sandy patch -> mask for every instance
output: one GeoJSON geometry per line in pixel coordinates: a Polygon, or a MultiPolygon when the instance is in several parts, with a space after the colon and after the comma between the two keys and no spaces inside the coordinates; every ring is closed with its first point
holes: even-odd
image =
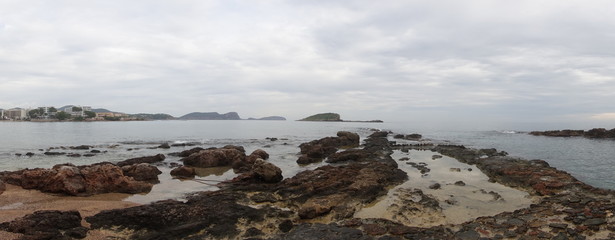
{"type": "Polygon", "coordinates": [[[399,168],[407,172],[409,176],[409,180],[389,191],[388,195],[377,202],[367,206],[356,213],[354,217],[365,218],[383,218],[400,222],[409,226],[428,227],[446,224],[459,224],[483,216],[491,216],[504,212],[525,208],[536,201],[526,192],[515,189],[496,183],[489,182],[487,176],[474,166],[459,162],[455,159],[444,156],[432,157],[438,153],[427,151],[410,150],[407,154],[396,150],[392,157],[397,160],[408,158],[410,160],[398,161],[399,168]],[[434,184],[439,184],[438,188],[434,189],[434,184]]]}
{"type": "MultiPolygon", "coordinates": [[[[104,210],[130,207],[140,205],[136,203],[123,201],[131,195],[114,193],[97,195],[88,197],[78,197],[60,196],[48,194],[35,190],[27,190],[14,185],[7,184],[7,189],[0,197],[0,222],[8,222],[39,210],[59,210],[63,211],[72,210],[78,210],[83,218],[94,215],[104,210]]],[[[116,235],[104,235],[108,233],[104,231],[94,231],[88,234],[88,239],[97,239],[97,237],[112,236],[116,235]]],[[[20,235],[0,231],[0,239],[15,239],[20,235]]],[[[90,226],[83,219],[82,224],[88,228],[90,226]]]]}

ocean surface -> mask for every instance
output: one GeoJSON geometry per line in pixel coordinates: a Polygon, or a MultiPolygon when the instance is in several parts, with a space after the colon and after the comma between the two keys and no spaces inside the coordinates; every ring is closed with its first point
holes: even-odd
{"type": "Polygon", "coordinates": [[[229,168],[201,169],[198,181],[182,181],[171,178],[168,173],[171,168],[168,164],[174,162],[180,163],[179,158],[167,154],[178,152],[197,146],[204,147],[221,147],[228,144],[245,146],[247,154],[256,149],[263,149],[271,155],[270,161],[282,168],[284,177],[290,177],[301,171],[317,167],[322,164],[298,166],[296,162],[299,144],[328,136],[335,136],[336,132],[342,130],[356,132],[365,137],[370,134],[372,129],[390,130],[401,134],[420,133],[425,138],[433,141],[464,145],[477,148],[493,148],[508,152],[510,156],[520,157],[526,159],[541,159],[546,161],[552,166],[570,173],[580,180],[597,187],[615,189],[615,140],[597,140],[582,138],[560,138],[538,137],[512,130],[472,131],[443,131],[416,129],[404,123],[317,122],[277,121],[256,121],[241,120],[237,121],[146,121],[124,122],[54,122],[44,123],[22,122],[0,122],[0,171],[12,171],[20,169],[41,167],[48,168],[54,165],[68,162],[77,165],[83,165],[106,161],[115,162],[137,157],[154,155],[160,153],[167,155],[165,165],[161,166],[161,184],[156,185],[151,193],[146,196],[133,196],[129,200],[137,202],[146,202],[174,197],[193,190],[203,190],[212,189],[216,181],[232,178],[235,174],[229,168]],[[69,146],[90,145],[101,152],[91,157],[45,156],[45,151],[85,154],[91,150],[74,150],[69,146]],[[190,143],[196,146],[174,147],[167,149],[154,148],[163,143],[190,143]],[[35,153],[32,157],[25,156],[27,152],[35,153]],[[178,190],[177,183],[182,183],[182,190],[178,190]],[[267,138],[278,138],[276,142],[267,138]]]}

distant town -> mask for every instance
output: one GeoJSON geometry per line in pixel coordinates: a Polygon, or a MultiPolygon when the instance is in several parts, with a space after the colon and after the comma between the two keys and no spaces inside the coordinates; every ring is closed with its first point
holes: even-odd
{"type": "Polygon", "coordinates": [[[153,114],[147,113],[129,114],[111,111],[103,108],[98,108],[94,109],[89,106],[68,105],[58,108],[51,106],[32,108],[22,108],[0,109],[0,121],[20,121],[43,122],[70,121],[133,121],[156,120],[286,120],[286,118],[279,116],[271,116],[259,118],[252,118],[242,119],[237,112],[230,112],[222,114],[215,112],[192,112],[177,118],[171,115],[163,113],[157,113],[153,114]]]}
{"type": "Polygon", "coordinates": [[[70,105],[59,108],[53,107],[39,107],[31,109],[22,108],[0,109],[0,120],[9,121],[35,121],[39,122],[54,121],[127,121],[144,120],[144,119],[136,117],[123,113],[112,112],[105,109],[93,109],[89,106],[78,106],[70,105]]]}

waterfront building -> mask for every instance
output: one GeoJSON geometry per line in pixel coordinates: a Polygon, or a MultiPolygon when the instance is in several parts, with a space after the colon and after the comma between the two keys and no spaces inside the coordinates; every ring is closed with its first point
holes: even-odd
{"type": "Polygon", "coordinates": [[[27,118],[27,110],[22,108],[11,108],[13,109],[4,110],[3,113],[3,117],[14,120],[22,120],[27,118]]]}

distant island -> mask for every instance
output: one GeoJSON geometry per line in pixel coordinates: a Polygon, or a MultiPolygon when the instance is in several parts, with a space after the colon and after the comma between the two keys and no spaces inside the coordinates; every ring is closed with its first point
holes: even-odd
{"type": "Polygon", "coordinates": [[[561,137],[582,137],[598,139],[615,138],[615,128],[610,130],[603,128],[594,128],[588,131],[582,130],[572,130],[568,129],[564,130],[539,131],[533,131],[528,134],[536,136],[561,137]]]}
{"type": "Polygon", "coordinates": [[[224,114],[220,114],[216,112],[193,112],[182,116],[177,119],[180,120],[241,120],[241,119],[237,112],[229,112],[224,114]]]}
{"type": "Polygon", "coordinates": [[[384,121],[380,120],[358,121],[356,120],[342,120],[340,114],[336,113],[320,113],[298,120],[299,121],[316,121],[337,122],[366,122],[381,123],[384,121]]]}

